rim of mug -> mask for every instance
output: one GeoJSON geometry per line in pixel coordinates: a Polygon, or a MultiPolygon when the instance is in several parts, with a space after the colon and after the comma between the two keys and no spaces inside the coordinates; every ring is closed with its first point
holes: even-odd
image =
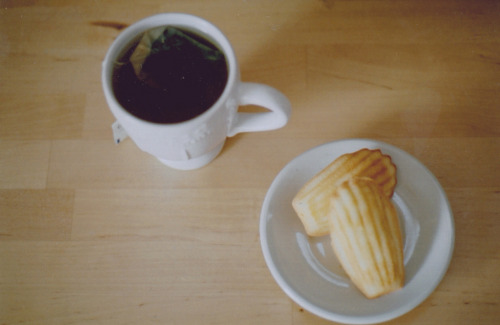
{"type": "Polygon", "coordinates": [[[107,51],[103,62],[102,71],[102,82],[105,95],[111,110],[113,111],[117,108],[129,119],[133,119],[138,123],[142,123],[151,127],[171,128],[184,127],[189,124],[196,123],[201,117],[213,114],[215,108],[221,105],[229,96],[233,87],[237,81],[238,75],[237,63],[234,51],[231,44],[225,35],[217,26],[201,17],[186,13],[171,12],[152,15],[137,21],[124,29],[114,40],[107,51]],[[228,70],[228,78],[224,90],[215,103],[201,114],[182,122],[174,123],[158,123],[145,120],[138,117],[129,112],[119,103],[114,94],[112,87],[112,76],[114,68],[112,61],[121,55],[146,31],[152,28],[169,25],[188,29],[199,33],[206,37],[211,41],[217,43],[224,53],[227,62],[228,70]]]}

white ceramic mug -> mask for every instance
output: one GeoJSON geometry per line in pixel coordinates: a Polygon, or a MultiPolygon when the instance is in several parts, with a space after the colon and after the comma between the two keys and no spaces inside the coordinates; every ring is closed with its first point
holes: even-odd
{"type": "Polygon", "coordinates": [[[242,132],[264,131],[283,127],[288,121],[291,111],[290,103],[286,97],[276,89],[262,84],[241,82],[239,68],[232,46],[222,32],[212,24],[201,18],[184,13],[165,13],[152,16],[139,21],[124,29],[111,45],[103,62],[102,81],[105,96],[111,111],[119,123],[138,147],[156,157],[166,165],[176,169],[186,170],[200,168],[213,160],[221,150],[227,137],[242,132]],[[188,29],[206,37],[216,43],[225,54],[228,67],[228,80],[222,94],[210,108],[200,115],[184,122],[169,124],[152,123],[141,119],[131,114],[118,103],[112,88],[112,77],[115,60],[123,55],[126,50],[147,30],[157,27],[168,25],[188,29]],[[269,112],[255,113],[238,113],[238,107],[243,105],[255,105],[267,108],[269,112]]]}

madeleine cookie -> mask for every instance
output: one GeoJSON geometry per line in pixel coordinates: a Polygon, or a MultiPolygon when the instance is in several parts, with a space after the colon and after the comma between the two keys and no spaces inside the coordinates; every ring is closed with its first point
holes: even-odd
{"type": "Polygon", "coordinates": [[[387,197],[391,197],[397,182],[396,177],[396,168],[392,161],[390,156],[382,154],[380,150],[371,150],[366,148],[355,152],[342,155],[336,159],[311,179],[301,188],[292,201],[292,206],[302,222],[308,235],[313,236],[321,236],[329,234],[329,225],[327,217],[331,196],[337,186],[354,177],[368,177],[373,179],[378,186],[380,186],[387,197]]]}
{"type": "Polygon", "coordinates": [[[335,253],[342,266],[353,282],[367,298],[374,298],[402,288],[404,284],[404,267],[402,237],[396,210],[391,201],[383,192],[376,182],[369,178],[360,178],[354,177],[336,187],[331,199],[330,211],[328,217],[330,225],[331,243],[335,253]]]}

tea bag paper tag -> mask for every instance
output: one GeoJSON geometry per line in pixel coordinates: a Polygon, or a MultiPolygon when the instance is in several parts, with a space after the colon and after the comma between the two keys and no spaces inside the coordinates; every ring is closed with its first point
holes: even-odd
{"type": "Polygon", "coordinates": [[[128,137],[128,135],[125,130],[118,121],[115,121],[112,125],[113,135],[115,144],[119,144],[120,143],[128,137]]]}

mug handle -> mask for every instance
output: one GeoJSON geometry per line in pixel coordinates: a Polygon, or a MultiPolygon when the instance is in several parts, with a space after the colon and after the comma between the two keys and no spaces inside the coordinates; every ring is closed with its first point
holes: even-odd
{"type": "Polygon", "coordinates": [[[263,84],[247,82],[240,82],[238,90],[238,102],[239,106],[250,105],[257,105],[269,109],[269,112],[257,113],[242,113],[236,112],[235,119],[227,135],[230,137],[242,132],[252,132],[272,130],[280,128],[286,125],[291,114],[291,105],[288,99],[280,92],[274,88],[263,84]]]}

